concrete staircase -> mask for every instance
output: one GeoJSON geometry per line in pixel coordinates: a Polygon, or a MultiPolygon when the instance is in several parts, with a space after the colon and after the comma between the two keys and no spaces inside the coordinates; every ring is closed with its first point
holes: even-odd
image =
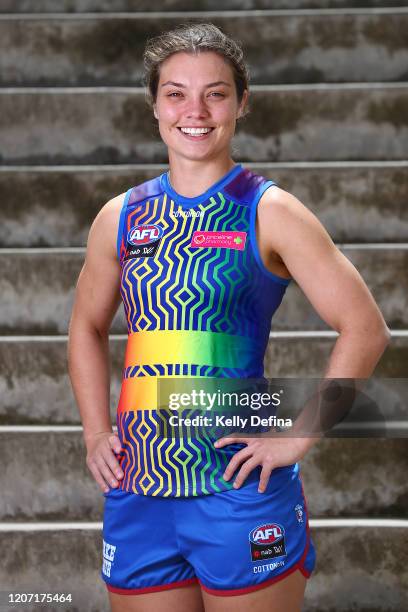
{"type": "MultiPolygon", "coordinates": [[[[361,273],[379,305],[392,332],[392,340],[374,374],[379,377],[406,378],[408,367],[408,214],[408,1],[310,0],[224,0],[222,12],[215,0],[196,2],[194,14],[187,0],[60,0],[2,0],[0,7],[0,190],[2,213],[0,232],[1,295],[0,336],[0,487],[1,597],[8,591],[72,592],[72,604],[24,605],[23,610],[109,611],[106,590],[99,576],[102,551],[101,523],[104,497],[86,469],[80,422],[67,375],[66,336],[76,280],[83,261],[87,232],[98,210],[109,198],[165,170],[167,156],[146,106],[141,85],[141,57],[146,38],[192,17],[215,23],[244,43],[252,74],[252,110],[235,138],[236,160],[270,178],[302,200],[317,215],[339,247],[361,273]]],[[[301,464],[318,558],[316,571],[306,591],[306,612],[406,611],[408,596],[407,552],[408,536],[408,445],[406,439],[325,439],[313,448],[301,464]]],[[[336,336],[320,318],[297,286],[292,284],[276,317],[265,362],[267,376],[321,377],[336,336]]],[[[111,405],[113,425],[127,331],[121,308],[112,325],[111,346],[112,366],[111,405]]]]}

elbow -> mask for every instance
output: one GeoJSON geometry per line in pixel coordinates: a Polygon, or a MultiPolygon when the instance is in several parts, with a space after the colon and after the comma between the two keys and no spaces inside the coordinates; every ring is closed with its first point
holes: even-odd
{"type": "Polygon", "coordinates": [[[379,346],[384,349],[391,343],[391,331],[385,323],[384,324],[376,328],[369,332],[369,336],[372,340],[374,344],[379,346]]]}
{"type": "Polygon", "coordinates": [[[342,334],[364,337],[366,342],[386,348],[391,342],[392,337],[391,332],[384,320],[374,325],[361,324],[357,326],[356,325],[350,326],[344,326],[340,328],[339,333],[342,334]]]}
{"type": "Polygon", "coordinates": [[[102,326],[98,325],[93,321],[86,317],[77,313],[73,314],[70,320],[68,328],[68,340],[67,345],[69,353],[71,345],[80,345],[88,338],[97,338],[106,341],[109,337],[110,326],[102,326]]]}
{"type": "Polygon", "coordinates": [[[384,348],[390,344],[392,335],[391,336],[391,331],[384,320],[381,316],[381,319],[376,327],[375,325],[373,336],[377,339],[380,344],[384,344],[384,348]]]}
{"type": "Polygon", "coordinates": [[[391,330],[389,329],[387,325],[385,325],[384,332],[384,342],[385,346],[387,346],[391,343],[392,337],[391,330]]]}
{"type": "Polygon", "coordinates": [[[385,347],[389,345],[391,341],[391,332],[387,325],[384,323],[372,329],[367,332],[372,339],[374,343],[378,344],[385,347]]]}

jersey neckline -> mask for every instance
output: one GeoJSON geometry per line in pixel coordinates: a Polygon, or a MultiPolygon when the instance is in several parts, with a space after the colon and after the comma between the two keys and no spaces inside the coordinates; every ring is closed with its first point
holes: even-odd
{"type": "Polygon", "coordinates": [[[195,197],[188,197],[178,194],[171,185],[169,180],[168,171],[163,173],[160,177],[161,186],[166,192],[176,203],[188,208],[195,206],[207,200],[216,192],[223,188],[225,184],[242,171],[242,164],[237,164],[233,167],[216,182],[212,185],[203,193],[195,197]]]}

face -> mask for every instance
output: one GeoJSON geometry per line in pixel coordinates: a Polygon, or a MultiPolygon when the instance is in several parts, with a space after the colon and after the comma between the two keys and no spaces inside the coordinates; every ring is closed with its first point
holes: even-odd
{"type": "Polygon", "coordinates": [[[159,129],[162,138],[169,150],[169,159],[174,161],[174,156],[198,160],[208,159],[229,154],[231,140],[235,132],[236,120],[242,114],[248,95],[246,89],[240,106],[238,102],[232,69],[222,57],[213,52],[202,52],[198,56],[179,51],[166,59],[161,66],[157,97],[154,107],[154,113],[159,122],[159,129]],[[184,133],[180,128],[210,128],[208,133],[197,136],[184,133]]]}

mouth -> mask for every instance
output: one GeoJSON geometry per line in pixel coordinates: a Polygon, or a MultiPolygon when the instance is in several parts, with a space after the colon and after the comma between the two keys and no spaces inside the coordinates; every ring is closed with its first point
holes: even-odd
{"type": "Polygon", "coordinates": [[[215,128],[211,127],[208,132],[204,133],[200,133],[196,134],[188,133],[182,131],[181,127],[177,127],[177,128],[182,135],[186,138],[190,140],[194,140],[199,141],[207,139],[214,130],[215,128]]]}

